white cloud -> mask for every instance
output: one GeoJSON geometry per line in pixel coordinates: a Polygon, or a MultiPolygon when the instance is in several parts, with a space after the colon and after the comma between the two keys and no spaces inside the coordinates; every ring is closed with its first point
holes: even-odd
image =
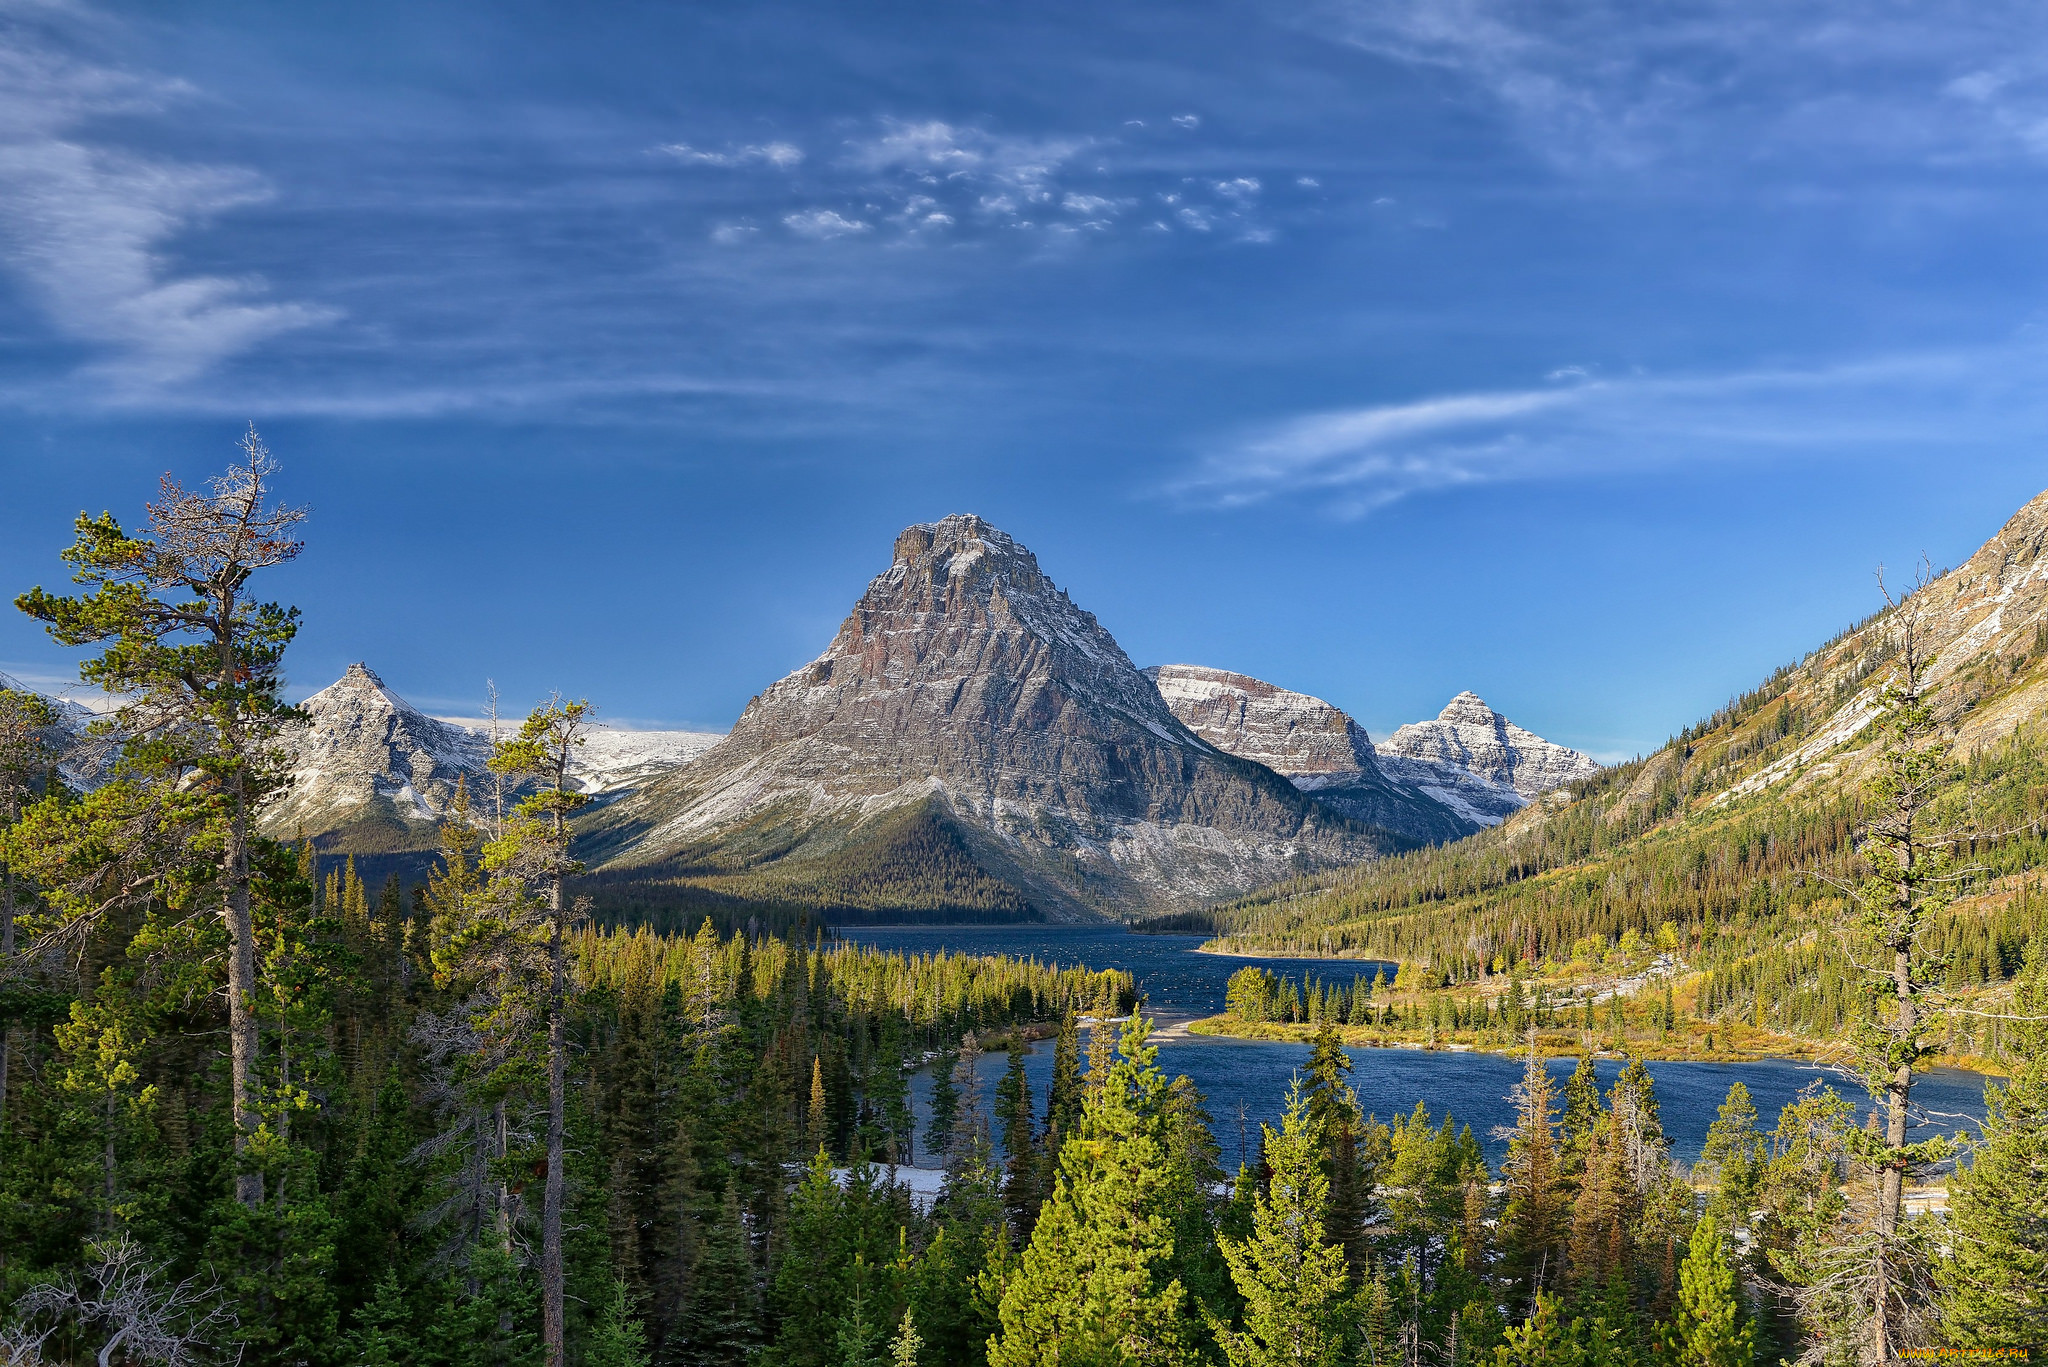
{"type": "Polygon", "coordinates": [[[1341,0],[1315,10],[1311,22],[1347,42],[1393,60],[1455,72],[1501,111],[1517,134],[1566,169],[1637,168],[1676,158],[1734,157],[1745,169],[1775,158],[1825,155],[1834,170],[1847,158],[1884,163],[1949,163],[1959,156],[2048,155],[2048,36],[2033,0],[1981,0],[1969,5],[1870,5],[1857,0],[1707,0],[1687,6],[1645,6],[1624,0],[1597,0],[1571,7],[1540,7],[1521,0],[1341,0]]]}
{"type": "Polygon", "coordinates": [[[1262,188],[1259,179],[1241,176],[1232,179],[1216,182],[1214,188],[1219,195],[1242,202],[1256,197],[1262,188]]]}
{"type": "Polygon", "coordinates": [[[1223,443],[1163,491],[1184,504],[1225,508],[1311,494],[1322,509],[1358,516],[1418,492],[1464,485],[1565,477],[1670,464],[1790,457],[1852,461],[1883,445],[1942,452],[1952,460],[1970,447],[2007,458],[2014,442],[2032,440],[2048,414],[2041,378],[2048,373],[2048,351],[2030,345],[1957,353],[1903,355],[1810,370],[1751,371],[1699,376],[1588,379],[1591,367],[1568,365],[1550,373],[1554,387],[1459,394],[1300,415],[1223,443]],[[1959,432],[1956,413],[1997,414],[1996,420],[1959,432]]]}
{"type": "Polygon", "coordinates": [[[665,144],[656,149],[686,164],[729,168],[757,164],[765,164],[780,169],[790,169],[802,163],[806,156],[800,147],[786,141],[775,141],[764,144],[729,147],[721,152],[694,148],[686,143],[665,144]]]}
{"type": "Polygon", "coordinates": [[[885,120],[882,136],[850,143],[849,158],[855,166],[872,171],[906,171],[929,180],[962,179],[1014,187],[1026,197],[1051,194],[1046,186],[1062,165],[1086,144],[1074,140],[1034,139],[1000,136],[980,129],[931,120],[917,122],[885,120]]]}
{"type": "Polygon", "coordinates": [[[790,230],[800,236],[817,240],[823,240],[871,231],[871,225],[863,221],[847,218],[835,211],[827,209],[811,209],[787,215],[782,221],[790,230]]]}
{"type": "Polygon", "coordinates": [[[1118,207],[1117,202],[1101,196],[1073,193],[1067,193],[1062,200],[1061,207],[1072,213],[1093,215],[1106,211],[1115,211],[1118,207]]]}
{"type": "Polygon", "coordinates": [[[1173,116],[1172,122],[1179,127],[1190,130],[1198,128],[1201,121],[1198,115],[1189,113],[1173,116]]]}
{"type": "Polygon", "coordinates": [[[160,114],[195,93],[186,85],[72,59],[32,33],[0,26],[0,260],[21,279],[60,333],[103,349],[91,371],[113,387],[111,397],[186,381],[276,335],[338,318],[334,309],[270,299],[260,276],[182,273],[166,252],[167,243],[222,213],[270,200],[273,189],[253,172],[136,155],[94,142],[78,132],[85,119],[109,113],[160,114]]]}
{"type": "Polygon", "coordinates": [[[1296,180],[1296,185],[1303,188],[1320,188],[1320,182],[1317,178],[1309,176],[1299,176],[1296,180]]]}

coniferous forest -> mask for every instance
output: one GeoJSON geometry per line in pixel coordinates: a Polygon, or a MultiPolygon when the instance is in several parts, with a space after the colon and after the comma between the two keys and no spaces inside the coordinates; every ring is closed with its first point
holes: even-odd
{"type": "MultiPolygon", "coordinates": [[[[86,657],[80,676],[123,703],[100,728],[110,777],[80,792],[58,779],[48,707],[31,694],[0,693],[6,916],[0,1003],[0,1363],[487,1364],[897,1364],[1699,1364],[1875,1361],[1915,1346],[2033,1347],[2048,1333],[2048,959],[2041,936],[1945,921],[1935,891],[1955,868],[1926,835],[1950,785],[1910,663],[1887,697],[1887,756],[1861,809],[1754,842],[1755,861],[1854,846],[1864,939],[1843,955],[1881,966],[1816,1006],[1853,1038],[1875,1113],[1818,1084],[1773,1118],[1732,1087],[1698,1164],[1675,1162],[1640,1058],[1602,1095],[1589,1057],[1557,1088],[1532,1045],[1537,1024],[1496,1003],[1486,1028],[1532,1042],[1501,1164],[1453,1116],[1364,1114],[1336,1030],[1378,1008],[1248,971],[1232,987],[1233,1013],[1317,1023],[1312,1055],[1250,1162],[1225,1172],[1201,1093],[1162,1072],[1129,977],[1010,959],[884,955],[799,929],[599,925],[578,890],[570,761],[589,715],[582,701],[548,700],[492,756],[501,789],[458,799],[425,882],[371,885],[298,842],[257,833],[282,782],[283,662],[298,616],[261,596],[264,572],[297,554],[300,512],[275,500],[271,463],[252,433],[243,462],[204,490],[166,484],[140,529],[81,516],[67,593],[33,589],[18,605],[86,657]],[[1913,1125],[1912,1077],[1947,1039],[1939,996],[1958,972],[2005,983],[1994,1044],[2012,1073],[1974,1145],[1913,1125]],[[1026,1036],[1050,1036],[1054,1076],[1042,1099],[1025,1082],[1026,1036]],[[944,1161],[937,1194],[912,1192],[900,1169],[915,1156],[944,1161]],[[935,1080],[925,1123],[912,1113],[908,1077],[929,1061],[935,1080]],[[1940,1176],[1948,1211],[1930,1215],[1921,1189],[1940,1176]]],[[[1779,983],[1756,957],[1718,961],[1712,991],[1745,1010],[1779,983]]],[[[1606,923],[1560,910],[1545,935],[1602,934],[1606,923]]],[[[1360,906],[1394,886],[1414,862],[1364,886],[1360,906]]]]}

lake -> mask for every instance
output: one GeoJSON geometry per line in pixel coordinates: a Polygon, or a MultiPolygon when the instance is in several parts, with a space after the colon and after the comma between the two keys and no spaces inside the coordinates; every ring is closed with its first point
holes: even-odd
{"type": "MultiPolygon", "coordinates": [[[[840,938],[905,953],[999,954],[1131,971],[1154,1019],[1177,1020],[1219,1013],[1228,976],[1251,961],[1299,980],[1305,975],[1346,983],[1359,976],[1369,981],[1384,965],[1362,960],[1244,959],[1195,953],[1203,937],[1137,935],[1113,926],[846,927],[840,938]]],[[[1491,1131],[1514,1120],[1507,1092],[1522,1074],[1522,1061],[1499,1055],[1353,1047],[1351,1082],[1363,1108],[1384,1121],[1424,1103],[1436,1123],[1447,1113],[1474,1131],[1497,1166],[1506,1147],[1491,1131]]],[[[1167,1075],[1186,1074],[1205,1095],[1227,1168],[1235,1166],[1241,1150],[1255,1152],[1261,1122],[1277,1123],[1290,1077],[1309,1057],[1307,1044],[1188,1036],[1159,1041],[1160,1065],[1167,1075]]],[[[1731,1083],[1747,1085],[1765,1130],[1802,1089],[1819,1081],[1868,1109],[1868,1099],[1855,1080],[1802,1060],[1762,1060],[1740,1063],[1650,1062],[1664,1127],[1679,1159],[1692,1162],[1731,1083]]],[[[1941,1068],[1931,1072],[1915,1087],[1915,1099],[1948,1127],[1973,1124],[1984,1112],[1982,1075],[1941,1068]]],[[[1027,1054],[1026,1067],[1041,1113],[1052,1065],[1050,1041],[1040,1041],[1027,1054]]],[[[1007,1059],[992,1053],[982,1064],[984,1092],[990,1097],[1007,1059]]],[[[912,1080],[921,1126],[931,1081],[927,1070],[912,1080]]],[[[1625,1065],[1619,1060],[1595,1060],[1604,1090],[1625,1065]]],[[[1561,1085],[1576,1064],[1571,1059],[1553,1059],[1546,1065],[1561,1085]]]]}

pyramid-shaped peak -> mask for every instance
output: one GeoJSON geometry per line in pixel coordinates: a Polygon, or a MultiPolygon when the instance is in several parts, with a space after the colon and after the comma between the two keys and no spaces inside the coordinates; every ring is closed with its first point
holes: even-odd
{"type": "Polygon", "coordinates": [[[1455,724],[1491,726],[1499,719],[1499,715],[1475,693],[1468,690],[1459,693],[1449,701],[1439,714],[1438,720],[1455,724]]]}
{"type": "Polygon", "coordinates": [[[305,699],[301,706],[311,708],[316,712],[326,709],[388,708],[409,715],[419,715],[416,709],[393,691],[365,662],[358,661],[349,665],[336,682],[305,699]]]}

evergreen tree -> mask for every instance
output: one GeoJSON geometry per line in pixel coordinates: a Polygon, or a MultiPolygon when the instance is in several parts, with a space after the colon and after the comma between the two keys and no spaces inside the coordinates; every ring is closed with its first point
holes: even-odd
{"type": "Polygon", "coordinates": [[[1598,1083],[1591,1055],[1582,1053],[1564,1091],[1564,1104],[1560,1130],[1560,1172],[1568,1177],[1575,1177],[1584,1172],[1594,1130],[1601,1119],[1603,1111],[1598,1083]]]}
{"type": "Polygon", "coordinates": [[[1217,1324],[1214,1329],[1232,1367],[1281,1367],[1285,1364],[1332,1367],[1340,1361],[1347,1340],[1345,1263],[1342,1249],[1324,1240],[1329,1187],[1308,1099],[1298,1084],[1291,1087],[1280,1132],[1264,1126],[1264,1151],[1273,1176],[1255,1203],[1250,1239],[1220,1238],[1221,1249],[1244,1305],[1241,1330],[1217,1324]]]}
{"type": "Polygon", "coordinates": [[[1932,1008],[1940,981],[1921,938],[1928,918],[1945,904],[1954,881],[1952,851],[1957,837],[1939,827],[1934,798],[1953,778],[1953,768],[1930,695],[1928,672],[1934,663],[1921,613],[1930,571],[1923,570],[1914,592],[1892,601],[1893,673],[1880,691],[1876,772],[1865,793],[1866,828],[1862,851],[1871,875],[1851,891],[1859,913],[1858,932],[1877,960],[1868,975],[1877,1007],[1854,1021],[1850,1035],[1858,1068],[1882,1116],[1876,1129],[1851,1132],[1852,1151],[1875,1172],[1875,1217],[1856,1240],[1862,1247],[1843,1262],[1860,1262],[1869,1269],[1864,1290],[1871,1355],[1887,1361],[1906,1345],[1932,1291],[1924,1241],[1906,1226],[1904,1188],[1926,1165],[1948,1158],[1954,1145],[1944,1136],[1909,1143],[1916,1066],[1939,1047],[1939,1013],[1932,1008]]]}
{"type": "Polygon", "coordinates": [[[1032,1096],[1025,1070],[1026,1046],[1021,1036],[1013,1036],[1006,1066],[996,1091],[996,1113],[1005,1155],[1004,1202],[1015,1238],[1028,1241],[1041,1198],[1038,1180],[1041,1158],[1034,1133],[1032,1096]]]}
{"type": "Polygon", "coordinates": [[[923,1341],[917,1330],[912,1311],[906,1307],[896,1335],[890,1343],[889,1367],[917,1367],[919,1356],[923,1341]]]}
{"type": "Polygon", "coordinates": [[[1676,1350],[1671,1360],[1682,1367],[1749,1367],[1753,1359],[1752,1328],[1744,1322],[1735,1274],[1727,1259],[1720,1227],[1711,1215],[1697,1222],[1680,1276],[1679,1313],[1676,1324],[1676,1350]]]}
{"type": "Polygon", "coordinates": [[[1524,1076],[1512,1095],[1517,1107],[1517,1124],[1508,1132],[1509,1152],[1502,1171],[1507,1192],[1498,1236],[1506,1267],[1520,1297],[1533,1315],[1540,1314],[1539,1294],[1555,1283],[1564,1271],[1564,1210],[1560,1191],[1553,1117],[1553,1089],[1548,1073],[1532,1042],[1524,1076]]]}
{"type": "Polygon", "coordinates": [[[1756,1201],[1765,1159],[1766,1143],[1757,1126],[1757,1113],[1746,1086],[1739,1080],[1733,1083],[1706,1135],[1695,1172],[1713,1179],[1713,1190],[1709,1200],[1709,1210],[1729,1225],[1746,1225],[1756,1201]]]}
{"type": "MultiPolygon", "coordinates": [[[[17,876],[5,850],[5,839],[21,818],[23,806],[43,782],[58,756],[52,733],[57,718],[47,702],[35,694],[0,688],[0,977],[11,975],[16,947],[17,923],[17,876]]],[[[0,1127],[5,1124],[11,1054],[15,1030],[14,1012],[0,998],[0,1127]]]]}
{"type": "Polygon", "coordinates": [[[1167,1172],[1161,1111],[1166,1085],[1156,1066],[1156,1049],[1145,1045],[1150,1023],[1133,1015],[1115,1062],[1091,1074],[1078,1124],[1061,1149],[1058,1179],[1020,1263],[1004,1284],[999,1307],[1000,1333],[989,1342],[990,1367],[1052,1367],[1056,1364],[1179,1364],[1192,1361],[1183,1287],[1163,1274],[1173,1255],[1169,1223],[1158,1209],[1167,1172]]]}
{"type": "Polygon", "coordinates": [[[647,1348],[645,1327],[633,1312],[623,1280],[613,1278],[611,1291],[602,1308],[601,1316],[593,1328],[583,1359],[587,1367],[650,1367],[651,1359],[647,1348]]]}
{"type": "Polygon", "coordinates": [[[1040,1190],[1048,1189],[1057,1170],[1059,1146],[1080,1121],[1082,1098],[1077,1014],[1070,1002],[1062,1006],[1055,1033],[1053,1063],[1042,1130],[1045,1142],[1046,1174],[1040,1190]]]}
{"type": "MultiPolygon", "coordinates": [[[[255,1075],[259,1042],[254,1006],[257,949],[251,914],[251,848],[257,814],[288,775],[279,737],[297,715],[283,700],[282,655],[297,631],[298,610],[255,601],[246,592],[253,575],[294,559],[303,546],[293,534],[305,511],[268,502],[275,462],[252,426],[240,445],[244,458],[202,492],[187,491],[166,475],[142,535],[130,536],[110,514],[76,520],[77,541],[63,554],[88,594],[65,598],[36,587],[15,601],[64,645],[106,645],[100,655],[81,664],[81,679],[123,700],[113,720],[123,740],[120,772],[127,778],[87,801],[100,811],[139,805],[154,808],[165,825],[191,828],[186,849],[213,862],[210,896],[226,929],[231,1087],[237,1199],[252,1208],[263,1200],[262,1175],[247,1157],[260,1122],[255,1075]]],[[[70,904],[72,917],[98,916],[106,909],[95,897],[70,904]]],[[[91,859],[95,848],[70,851],[91,859]]]]}
{"type": "Polygon", "coordinates": [[[566,880],[583,867],[569,856],[569,816],[589,800],[569,779],[569,770],[586,736],[587,702],[566,703],[557,698],[531,712],[516,736],[497,745],[489,761],[494,772],[534,782],[536,790],[519,802],[504,832],[486,848],[486,866],[543,890],[546,900],[547,981],[545,993],[547,1102],[548,1106],[542,1215],[541,1284],[545,1367],[566,1367],[563,1230],[568,1000],[571,988],[567,948],[571,911],[566,895],[566,880]]]}
{"type": "Polygon", "coordinates": [[[856,1278],[845,1314],[841,1319],[835,1342],[835,1367],[887,1367],[885,1330],[871,1312],[865,1278],[856,1278]]]}
{"type": "Polygon", "coordinates": [[[394,1269],[387,1268],[371,1298],[358,1315],[355,1328],[343,1342],[343,1360],[351,1367],[408,1367],[423,1358],[424,1350],[413,1329],[411,1309],[394,1269]]]}
{"type": "Polygon", "coordinates": [[[926,1152],[935,1156],[944,1157],[952,1153],[960,1120],[959,1102],[960,1094],[954,1077],[960,1056],[956,1050],[948,1049],[940,1053],[932,1065],[932,1089],[930,1099],[930,1114],[925,1139],[926,1152]]]}
{"type": "Polygon", "coordinates": [[[2023,1348],[2048,1343],[2048,944],[2038,938],[2030,942],[2013,998],[2012,1013],[2017,1019],[2008,1042],[2016,1067],[2004,1087],[1986,1088],[1987,1113],[1974,1155],[1949,1178],[1949,1257],[1936,1266],[1942,1289],[1942,1331],[1947,1344],[1972,1348],[2023,1348]]]}
{"type": "Polygon", "coordinates": [[[694,1367],[736,1367],[749,1361],[758,1349],[761,1329],[757,1307],[756,1276],[747,1245],[745,1227],[736,1188],[729,1185],[716,1215],[704,1232],[691,1292],[679,1335],[684,1345],[677,1359],[694,1367]]]}

